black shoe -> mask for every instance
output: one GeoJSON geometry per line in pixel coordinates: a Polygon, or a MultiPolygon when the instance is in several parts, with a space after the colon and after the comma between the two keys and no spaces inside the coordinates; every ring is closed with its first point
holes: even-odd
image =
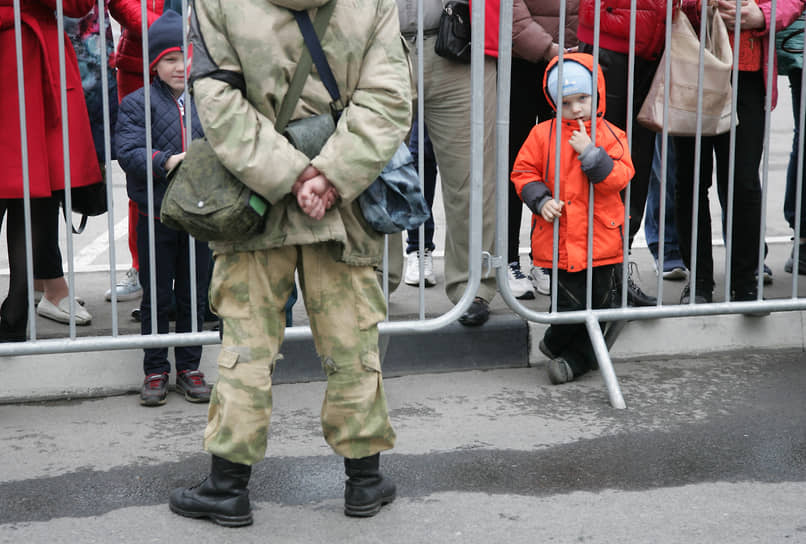
{"type": "MultiPolygon", "coordinates": [[[[806,243],[801,243],[803,244],[799,244],[799,252],[798,275],[806,275],[806,243]]],[[[784,268],[785,272],[789,273],[793,273],[794,267],[794,244],[791,252],[790,256],[785,263],[784,268]]]]}
{"type": "Polygon", "coordinates": [[[165,404],[167,398],[169,373],[155,373],[147,375],[141,388],[140,401],[141,405],[146,406],[159,406],[165,404]]]}
{"type": "MultiPolygon", "coordinates": [[[[700,304],[709,303],[713,301],[712,291],[704,288],[697,287],[694,304],[700,304]]],[[[690,296],[691,286],[689,281],[684,287],[681,293],[680,304],[689,304],[691,295],[690,296]]]]}
{"type": "Polygon", "coordinates": [[[480,297],[476,297],[466,312],[459,318],[459,322],[463,325],[468,326],[479,326],[484,324],[489,318],[489,305],[487,301],[480,297]]]}
{"type": "Polygon", "coordinates": [[[16,330],[6,326],[5,322],[0,322],[0,342],[24,342],[27,340],[26,329],[25,325],[21,330],[16,330]]]}
{"type": "Polygon", "coordinates": [[[630,262],[630,267],[627,281],[628,285],[628,305],[638,307],[655,306],[657,303],[657,298],[649,295],[642,291],[640,287],[633,279],[633,274],[638,275],[637,266],[634,262],[630,262]]]}
{"type": "Polygon", "coordinates": [[[177,488],[172,491],[169,502],[170,509],[175,513],[189,518],[207,518],[220,525],[228,527],[236,527],[250,525],[253,521],[247,486],[251,473],[251,466],[232,462],[213,455],[210,475],[197,486],[189,488],[177,488]]]}
{"type": "Polygon", "coordinates": [[[141,312],[139,307],[133,309],[130,314],[133,321],[137,322],[141,322],[141,312]]]}
{"type": "Polygon", "coordinates": [[[383,476],[379,470],[379,454],[377,453],[371,456],[357,459],[344,458],[345,473],[348,477],[345,486],[345,502],[344,511],[345,515],[355,517],[371,517],[378,513],[383,505],[393,502],[396,497],[396,486],[390,479],[383,476]]]}

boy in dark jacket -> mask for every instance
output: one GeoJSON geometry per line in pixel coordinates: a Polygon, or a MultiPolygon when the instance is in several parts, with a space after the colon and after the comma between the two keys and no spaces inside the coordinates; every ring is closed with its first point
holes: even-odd
{"type": "MultiPolygon", "coordinates": [[[[191,272],[196,274],[197,298],[197,324],[203,324],[208,282],[209,251],[206,243],[195,241],[195,263],[191,263],[189,237],[187,233],[169,228],[159,221],[160,208],[167,185],[166,174],[184,158],[185,142],[185,114],[189,111],[193,138],[203,137],[202,128],[191,99],[185,91],[185,71],[182,47],[182,17],[173,11],[167,11],[148,29],[149,51],[149,66],[156,76],[150,86],[151,136],[152,150],[146,148],[145,89],[140,89],[126,96],[120,104],[117,128],[118,161],[127,175],[127,194],[137,205],[140,216],[137,225],[137,239],[143,295],[140,308],[142,335],[151,334],[151,287],[149,243],[149,226],[153,227],[156,271],[157,333],[169,333],[169,308],[174,297],[176,301],[176,332],[191,332],[191,272]],[[147,161],[151,161],[153,174],[153,217],[149,208],[148,191],[147,161]]],[[[210,390],[199,367],[202,346],[174,347],[177,390],[190,402],[209,402],[210,390]]],[[[166,348],[145,348],[144,353],[145,378],[140,399],[142,406],[157,406],[165,403],[170,370],[166,348]]]]}
{"type": "MultiPolygon", "coordinates": [[[[557,258],[558,278],[557,311],[585,310],[586,306],[588,251],[589,189],[594,185],[592,257],[592,309],[609,308],[618,280],[617,270],[623,259],[623,237],[624,207],[619,192],[628,185],[634,171],[625,133],[604,119],[606,97],[604,75],[598,70],[598,84],[592,82],[593,56],[582,53],[571,53],[564,56],[563,77],[558,93],[558,57],[549,62],[544,78],[543,89],[550,105],[561,110],[563,119],[558,125],[555,119],[544,121],[534,127],[517,156],[511,176],[518,195],[534,214],[532,221],[532,256],[535,267],[552,268],[554,223],[557,219],[559,229],[557,258]],[[591,112],[593,92],[598,92],[597,112],[591,112]],[[558,132],[561,143],[560,156],[555,155],[558,132]],[[594,123],[596,142],[591,141],[590,134],[594,123]],[[559,185],[555,186],[555,173],[559,169],[559,185]]],[[[549,358],[547,369],[552,385],[568,382],[598,366],[585,323],[551,324],[539,344],[540,351],[549,358]]]]}

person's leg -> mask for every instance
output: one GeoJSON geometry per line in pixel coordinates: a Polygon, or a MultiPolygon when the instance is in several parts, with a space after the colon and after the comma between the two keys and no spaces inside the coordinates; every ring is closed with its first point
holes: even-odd
{"type": "MultiPolygon", "coordinates": [[[[798,179],[797,178],[799,147],[799,135],[801,88],[802,70],[798,69],[793,69],[788,76],[790,87],[793,119],[794,125],[791,151],[787,167],[786,178],[785,196],[783,209],[785,220],[794,231],[795,225],[795,202],[797,185],[798,179]]],[[[806,229],[801,225],[801,237],[806,237],[806,229]]],[[[803,215],[806,215],[806,209],[802,207],[803,215]]]]}
{"type": "Polygon", "coordinates": [[[300,246],[299,280],[303,298],[308,313],[317,351],[329,380],[322,408],[321,419],[325,439],[337,454],[350,458],[362,458],[394,447],[395,434],[388,417],[379,356],[377,323],[385,318],[386,306],[383,294],[370,267],[353,267],[338,261],[338,250],[332,243],[300,246]]]}
{"type": "MultiPolygon", "coordinates": [[[[143,215],[137,222],[139,254],[143,257],[141,264],[141,282],[144,290],[140,305],[141,335],[148,335],[152,333],[151,298],[152,289],[156,291],[157,317],[156,333],[166,334],[170,331],[167,311],[172,299],[173,279],[175,273],[173,256],[177,249],[176,231],[164,226],[159,220],[150,220],[143,215]],[[156,285],[151,285],[150,254],[148,228],[150,222],[154,227],[156,276],[155,274],[156,285]]],[[[169,348],[144,348],[143,370],[145,375],[170,373],[171,367],[167,357],[169,348]]]]}
{"type": "Polygon", "coordinates": [[[0,227],[4,214],[6,218],[6,235],[8,256],[10,272],[8,293],[0,308],[0,342],[7,341],[24,341],[26,337],[26,332],[28,317],[27,263],[26,258],[24,213],[22,199],[0,199],[0,227]]]}
{"type": "MultiPolygon", "coordinates": [[[[423,191],[429,210],[432,210],[436,184],[437,166],[432,144],[426,127],[424,125],[423,156],[424,166],[423,175],[423,191]]],[[[416,116],[412,125],[409,149],[414,160],[415,168],[419,169],[419,137],[418,121],[416,116]]],[[[433,212],[424,224],[424,249],[432,251],[436,248],[433,242],[434,229],[433,212]]],[[[406,254],[419,250],[419,229],[407,230],[407,239],[406,254]]]]}
{"type": "MultiPolygon", "coordinates": [[[[765,123],[764,108],[765,91],[762,71],[756,72],[740,72],[739,81],[737,112],[740,122],[736,129],[735,147],[731,273],[731,286],[737,300],[755,299],[757,292],[756,275],[758,268],[761,239],[761,185],[758,173],[763,151],[765,123]]],[[[721,137],[716,149],[718,165],[717,174],[720,192],[727,196],[730,144],[729,137],[721,137]]]]}
{"type": "MultiPolygon", "coordinates": [[[[471,147],[471,87],[469,66],[447,60],[435,54],[433,44],[436,37],[426,37],[423,50],[425,67],[424,81],[425,95],[425,120],[439,167],[446,221],[445,264],[446,294],[453,303],[458,302],[466,289],[468,277],[469,220],[471,147]]],[[[492,252],[494,243],[495,169],[494,159],[495,63],[488,59],[485,63],[485,136],[482,206],[483,212],[482,249],[492,252]]],[[[489,303],[496,291],[496,278],[492,274],[481,282],[477,295],[489,303]]]]}
{"type": "MultiPolygon", "coordinates": [[[[436,185],[437,165],[432,144],[425,125],[423,125],[424,136],[423,141],[423,156],[424,166],[422,174],[424,195],[429,209],[429,216],[423,226],[424,236],[422,258],[423,258],[424,286],[429,287],[436,285],[436,279],[433,269],[433,259],[432,252],[436,249],[433,241],[434,233],[434,223],[432,211],[436,185]]],[[[407,231],[406,260],[404,282],[409,285],[419,285],[421,260],[419,238],[419,229],[412,229],[407,231]]],[[[416,114],[409,143],[409,148],[414,160],[415,167],[419,168],[419,124],[416,114]]]]}
{"type": "MultiPolygon", "coordinates": [[[[713,288],[713,262],[711,242],[711,225],[708,190],[712,183],[714,142],[717,137],[704,137],[701,142],[700,183],[698,198],[697,239],[697,264],[696,277],[689,280],[695,282],[697,296],[704,296],[706,301],[711,301],[713,288]]],[[[688,269],[692,271],[692,224],[694,196],[694,173],[695,139],[690,137],[675,137],[674,142],[677,164],[675,199],[676,225],[679,245],[684,263],[688,269]]]]}
{"type": "MultiPolygon", "coordinates": [[[[208,278],[209,250],[205,242],[195,240],[195,262],[191,266],[188,235],[180,232],[177,236],[177,246],[178,250],[174,256],[175,264],[174,290],[177,309],[177,313],[175,329],[177,333],[192,331],[192,297],[190,280],[191,274],[195,274],[196,287],[197,321],[198,330],[202,330],[207,299],[206,295],[208,278]]],[[[176,373],[198,370],[203,346],[178,346],[174,348],[176,373]]]]}
{"type": "Polygon", "coordinates": [[[646,213],[644,221],[644,227],[645,237],[648,247],[656,262],[658,261],[659,241],[660,192],[661,166],[661,135],[655,135],[655,146],[652,167],[649,180],[646,209],[646,213]]]}
{"type": "Polygon", "coordinates": [[[222,347],[218,359],[218,379],[211,394],[207,426],[204,437],[204,447],[209,453],[234,463],[253,465],[265,457],[272,406],[272,375],[283,339],[285,328],[284,306],[293,288],[297,256],[297,247],[286,247],[263,251],[216,254],[210,293],[211,306],[222,322],[222,347]]]}

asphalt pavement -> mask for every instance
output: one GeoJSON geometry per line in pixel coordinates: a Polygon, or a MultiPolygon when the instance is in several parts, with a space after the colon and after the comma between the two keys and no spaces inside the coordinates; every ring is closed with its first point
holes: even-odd
{"type": "Polygon", "coordinates": [[[171,488],[195,484],[208,472],[209,458],[200,448],[207,410],[172,393],[164,408],[139,408],[134,394],[89,400],[0,406],[0,542],[19,543],[265,542],[286,543],[554,542],[741,543],[806,542],[806,413],[802,399],[806,384],[806,357],[802,351],[775,350],[699,358],[625,362],[616,364],[630,409],[614,410],[608,405],[597,373],[563,386],[550,386],[541,367],[411,375],[385,380],[391,417],[398,435],[396,449],[382,454],[382,467],[398,484],[398,499],[371,519],[348,519],[342,514],[343,466],[321,438],[319,415],[323,383],[284,384],[274,388],[274,413],[266,459],[255,466],[249,488],[256,522],[248,528],[226,529],[201,520],[182,519],[169,511],[166,501],[171,488]]]}

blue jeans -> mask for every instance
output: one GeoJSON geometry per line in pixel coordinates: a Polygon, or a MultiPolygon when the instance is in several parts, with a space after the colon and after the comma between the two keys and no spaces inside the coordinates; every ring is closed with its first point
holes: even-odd
{"type": "MultiPolygon", "coordinates": [[[[424,140],[423,144],[424,156],[424,173],[423,171],[424,193],[429,210],[430,212],[432,208],[435,192],[437,165],[432,145],[426,128],[424,125],[424,140]]],[[[418,121],[415,117],[412,127],[409,148],[414,160],[415,168],[419,168],[418,121]]],[[[424,248],[432,251],[436,248],[433,242],[434,230],[433,212],[424,224],[424,248]]],[[[419,250],[419,229],[407,230],[407,241],[406,254],[419,250]]]]}
{"type": "MultiPolygon", "coordinates": [[[[655,259],[658,259],[661,180],[661,153],[662,137],[659,133],[655,138],[654,154],[650,176],[646,207],[645,222],[645,235],[648,246],[655,259]]],[[[671,258],[680,258],[680,253],[675,222],[675,213],[674,198],[676,181],[675,155],[671,137],[668,142],[666,177],[665,212],[665,229],[664,260],[671,258]]]]}

